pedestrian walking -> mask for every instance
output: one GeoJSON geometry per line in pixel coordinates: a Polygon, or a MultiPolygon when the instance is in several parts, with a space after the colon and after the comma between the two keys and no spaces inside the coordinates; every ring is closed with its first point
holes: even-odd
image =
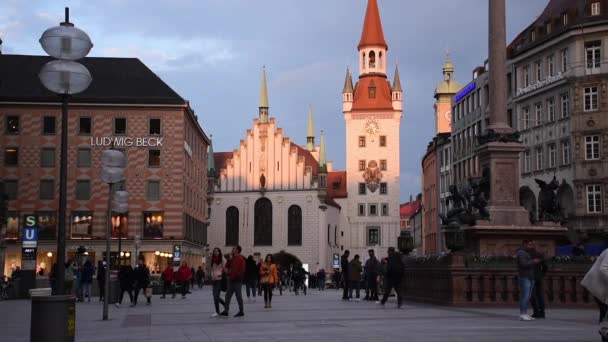
{"type": "Polygon", "coordinates": [[[378,287],[377,280],[379,272],[380,267],[380,263],[376,257],[373,249],[368,250],[369,259],[366,261],[364,269],[365,274],[366,286],[366,300],[378,301],[378,287]]]}
{"type": "Polygon", "coordinates": [[[223,305],[225,311],[225,304],[224,300],[220,297],[221,291],[226,291],[227,287],[227,283],[226,274],[224,268],[224,263],[222,259],[222,251],[218,248],[214,248],[212,255],[211,262],[211,271],[212,291],[215,309],[215,311],[210,317],[217,317],[221,313],[219,309],[219,304],[223,305]]]}
{"type": "Polygon", "coordinates": [[[380,304],[384,307],[388,299],[390,293],[392,289],[394,289],[397,297],[398,304],[397,308],[402,309],[402,297],[400,289],[401,280],[403,276],[404,272],[404,267],[403,262],[399,253],[395,251],[395,247],[389,247],[388,251],[388,255],[386,263],[386,270],[384,290],[384,294],[382,300],[380,304]]]}
{"type": "Polygon", "coordinates": [[[119,301],[114,305],[119,308],[122,303],[123,297],[126,291],[128,295],[130,300],[130,306],[133,307],[133,291],[132,293],[133,285],[133,268],[129,265],[121,265],[119,269],[118,277],[120,289],[119,301]]]}
{"type": "Polygon", "coordinates": [[[326,274],[324,269],[322,268],[318,271],[317,275],[318,285],[320,291],[324,291],[325,290],[326,274]]]}
{"type": "Polygon", "coordinates": [[[95,272],[94,268],[91,262],[88,259],[84,264],[80,271],[80,279],[79,296],[80,296],[79,300],[82,302],[86,296],[88,302],[91,302],[91,297],[93,277],[95,272]]]}
{"type": "Polygon", "coordinates": [[[231,258],[226,264],[226,268],[228,277],[228,283],[225,301],[225,309],[221,314],[221,316],[228,316],[231,299],[233,295],[235,295],[239,306],[239,312],[233,317],[240,317],[244,316],[242,293],[242,284],[245,277],[246,261],[244,257],[240,254],[242,250],[241,246],[237,246],[232,249],[231,258]]]}
{"type": "Polygon", "coordinates": [[[608,342],[608,260],[608,249],[605,249],[600,255],[582,280],[581,285],[587,289],[592,294],[599,309],[599,323],[600,325],[599,332],[604,342],[608,342]]]}
{"type": "Polygon", "coordinates": [[[272,308],[272,293],[275,285],[279,282],[279,278],[276,264],[274,263],[272,254],[267,254],[260,268],[260,282],[262,285],[264,296],[265,305],[264,308],[272,308]]]}
{"type": "Polygon", "coordinates": [[[204,284],[204,279],[205,275],[201,265],[199,266],[196,272],[196,279],[197,285],[199,289],[202,289],[204,284]]]}
{"type": "Polygon", "coordinates": [[[105,261],[99,260],[97,266],[97,275],[96,277],[99,290],[99,301],[103,301],[105,297],[105,289],[106,269],[105,261]]]}
{"type": "Polygon", "coordinates": [[[186,261],[183,261],[175,276],[176,281],[179,285],[180,287],[182,297],[180,298],[185,299],[188,292],[188,288],[191,278],[192,280],[193,275],[190,268],[188,266],[186,261]]]}
{"type": "Polygon", "coordinates": [[[249,255],[246,261],[245,279],[245,283],[246,293],[248,301],[251,301],[251,297],[255,303],[256,300],[257,284],[257,280],[259,276],[259,271],[257,267],[256,263],[252,255],[249,255]]]}
{"type": "Polygon", "coordinates": [[[175,279],[174,278],[174,273],[172,265],[168,265],[161,275],[161,279],[163,283],[163,287],[162,294],[160,298],[162,299],[166,298],[166,293],[170,290],[172,294],[172,298],[175,298],[176,294],[175,287],[173,283],[175,279]]]}
{"type": "Polygon", "coordinates": [[[143,259],[139,259],[137,267],[133,270],[134,286],[134,297],[133,306],[136,306],[138,301],[139,292],[143,290],[143,293],[146,298],[146,305],[151,305],[151,293],[148,293],[148,288],[150,291],[149,284],[150,274],[149,270],[145,264],[143,259]]]}
{"type": "MultiPolygon", "coordinates": [[[[72,265],[72,261],[70,259],[69,261],[65,263],[64,280],[65,290],[65,294],[67,295],[71,295],[73,290],[75,274],[75,269],[72,265]]],[[[12,278],[16,278],[13,275],[12,278]]]]}
{"type": "Polygon", "coordinates": [[[527,240],[523,240],[522,245],[516,255],[516,259],[518,271],[519,285],[519,302],[520,312],[519,319],[522,321],[530,321],[535,319],[527,314],[528,303],[533,290],[535,277],[534,274],[534,267],[541,262],[540,259],[533,259],[530,254],[533,248],[532,242],[527,240]]]}
{"type": "Polygon", "coordinates": [[[349,278],[348,280],[349,274],[349,262],[348,257],[349,259],[350,251],[346,250],[342,256],[341,259],[341,266],[342,280],[344,288],[343,293],[342,300],[348,300],[349,298],[349,278]]]}
{"type": "Polygon", "coordinates": [[[191,292],[191,290],[194,290],[194,287],[196,279],[196,271],[193,266],[192,268],[191,266],[190,271],[191,277],[189,281],[188,292],[189,295],[191,292]]]}
{"type": "Polygon", "coordinates": [[[360,300],[360,288],[361,280],[362,268],[360,260],[359,261],[360,257],[357,253],[350,262],[349,267],[349,280],[350,284],[349,289],[349,300],[353,301],[353,290],[355,290],[356,296],[356,301],[359,302],[360,300]]]}
{"type": "Polygon", "coordinates": [[[534,285],[532,291],[531,299],[531,303],[533,308],[533,313],[532,317],[536,319],[544,319],[545,317],[544,285],[544,277],[548,268],[546,264],[545,258],[543,254],[538,250],[536,245],[534,241],[531,242],[533,247],[530,252],[530,256],[534,259],[540,260],[540,262],[534,265],[534,285]]]}

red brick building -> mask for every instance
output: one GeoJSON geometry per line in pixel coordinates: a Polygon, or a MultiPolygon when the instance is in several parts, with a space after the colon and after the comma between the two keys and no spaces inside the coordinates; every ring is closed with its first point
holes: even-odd
{"type": "MultiPolygon", "coordinates": [[[[96,261],[102,259],[105,248],[109,187],[100,180],[101,154],[113,143],[117,149],[124,151],[127,158],[126,181],[113,188],[129,191],[129,213],[112,217],[112,258],[118,258],[118,233],[122,230],[122,249],[134,263],[137,248],[151,270],[160,269],[171,260],[154,252],[172,254],[173,245],[181,245],[184,259],[196,265],[201,264],[206,242],[207,215],[206,180],[208,139],[188,103],[136,58],[86,58],[81,62],[90,70],[93,80],[88,90],[70,99],[68,131],[68,205],[66,233],[68,258],[73,256],[78,246],[86,246],[89,259],[96,261]]],[[[38,56],[0,55],[0,176],[10,197],[7,230],[8,244],[5,267],[7,273],[21,262],[21,221],[24,214],[37,214],[39,218],[38,267],[48,269],[55,259],[59,189],[59,175],[61,112],[59,97],[43,88],[36,75],[49,58],[38,56]]]]}

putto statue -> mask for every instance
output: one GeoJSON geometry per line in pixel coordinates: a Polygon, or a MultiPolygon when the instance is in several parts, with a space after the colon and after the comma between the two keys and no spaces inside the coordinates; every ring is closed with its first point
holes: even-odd
{"type": "Polygon", "coordinates": [[[538,185],[540,189],[539,198],[539,219],[542,221],[561,222],[563,221],[562,212],[558,202],[556,192],[559,187],[559,183],[556,178],[556,175],[551,182],[547,183],[539,179],[535,179],[535,181],[538,185]]]}

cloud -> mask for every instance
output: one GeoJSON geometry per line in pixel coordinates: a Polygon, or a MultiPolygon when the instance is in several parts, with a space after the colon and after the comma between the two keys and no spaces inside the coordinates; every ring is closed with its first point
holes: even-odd
{"type": "Polygon", "coordinates": [[[278,76],[270,82],[272,85],[277,87],[319,79],[319,75],[323,75],[334,70],[337,66],[336,64],[329,62],[316,62],[314,63],[300,66],[286,71],[280,72],[278,76]]]}

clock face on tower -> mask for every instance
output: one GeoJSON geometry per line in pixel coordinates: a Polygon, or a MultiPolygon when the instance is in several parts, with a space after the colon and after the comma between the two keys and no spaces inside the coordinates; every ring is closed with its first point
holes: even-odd
{"type": "Polygon", "coordinates": [[[380,128],[378,121],[372,116],[367,119],[367,120],[365,124],[365,129],[368,134],[372,136],[377,134],[379,132],[380,128]]]}
{"type": "Polygon", "coordinates": [[[447,121],[451,123],[452,119],[452,115],[451,110],[449,110],[445,112],[444,115],[447,121]]]}

